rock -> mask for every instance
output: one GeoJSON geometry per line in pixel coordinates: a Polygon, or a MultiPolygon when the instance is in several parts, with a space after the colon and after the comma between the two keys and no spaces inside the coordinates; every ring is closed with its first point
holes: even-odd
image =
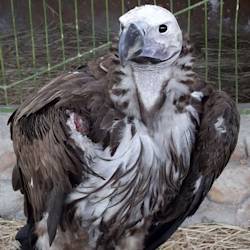
{"type": "Polygon", "coordinates": [[[250,137],[249,133],[250,119],[250,115],[242,115],[241,118],[241,122],[239,138],[237,146],[232,155],[230,160],[233,161],[249,161],[250,153],[250,137]]]}
{"type": "Polygon", "coordinates": [[[0,206],[0,217],[10,219],[24,219],[23,208],[23,197],[20,192],[15,192],[13,191],[10,179],[0,179],[0,195],[1,199],[0,206]]]}
{"type": "Polygon", "coordinates": [[[220,203],[236,205],[243,201],[249,194],[250,196],[250,168],[241,166],[237,167],[228,167],[224,170],[222,174],[214,184],[210,191],[208,195],[209,200],[210,200],[216,203],[220,203]]]}
{"type": "Polygon", "coordinates": [[[12,168],[15,166],[16,162],[16,158],[14,152],[7,152],[3,153],[0,157],[0,170],[1,176],[2,178],[3,174],[8,174],[11,170],[12,172],[12,168]]]}
{"type": "Polygon", "coordinates": [[[201,205],[195,214],[191,217],[187,218],[183,224],[183,226],[186,226],[201,223],[215,223],[213,222],[220,223],[234,225],[236,225],[236,221],[235,216],[237,209],[234,205],[228,205],[211,202],[210,200],[206,198],[202,203],[201,205]]]}
{"type": "Polygon", "coordinates": [[[237,224],[243,227],[244,227],[248,228],[250,224],[250,195],[249,198],[248,198],[240,205],[236,215],[237,224]]]}
{"type": "Polygon", "coordinates": [[[23,197],[20,192],[14,192],[12,188],[11,178],[12,174],[12,170],[16,163],[16,159],[15,155],[13,151],[12,141],[10,140],[10,136],[9,127],[7,126],[7,122],[10,114],[6,113],[1,113],[0,116],[0,217],[11,219],[24,219],[23,208],[23,197]]]}
{"type": "Polygon", "coordinates": [[[249,161],[249,160],[242,159],[244,160],[240,160],[240,165],[248,165],[249,161]]]}
{"type": "Polygon", "coordinates": [[[23,197],[19,191],[18,192],[14,192],[12,188],[11,178],[12,174],[12,170],[16,163],[16,160],[14,152],[4,152],[0,157],[0,217],[6,218],[9,219],[24,219],[23,208],[23,197]]]}
{"type": "Polygon", "coordinates": [[[243,149],[238,146],[237,146],[235,150],[231,156],[230,160],[236,161],[240,161],[245,159],[246,157],[246,155],[243,149]]]}
{"type": "Polygon", "coordinates": [[[9,113],[0,113],[0,156],[4,153],[6,152],[13,151],[12,141],[10,139],[10,133],[8,125],[7,127],[7,122],[10,115],[9,113]]]}

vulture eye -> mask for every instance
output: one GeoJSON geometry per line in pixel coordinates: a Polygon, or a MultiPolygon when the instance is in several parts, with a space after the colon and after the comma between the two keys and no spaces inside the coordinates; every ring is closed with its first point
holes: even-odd
{"type": "Polygon", "coordinates": [[[159,32],[161,33],[165,33],[166,32],[168,28],[167,25],[163,24],[159,26],[159,32]]]}

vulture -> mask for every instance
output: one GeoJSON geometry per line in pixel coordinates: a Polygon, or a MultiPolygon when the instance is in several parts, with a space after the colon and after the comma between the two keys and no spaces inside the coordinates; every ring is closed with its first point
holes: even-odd
{"type": "Polygon", "coordinates": [[[225,93],[217,90],[199,78],[193,70],[192,48],[188,40],[184,37],[175,17],[172,13],[161,7],[153,5],[144,5],[130,10],[119,18],[120,26],[119,41],[116,48],[111,49],[104,56],[94,59],[81,69],[60,75],[31,96],[11,115],[9,122],[17,163],[13,170],[12,181],[14,190],[20,190],[24,197],[24,211],[27,218],[25,226],[19,230],[16,236],[22,250],[149,250],[156,249],[172,235],[186,218],[193,215],[201,204],[216,178],[221,174],[236,146],[239,128],[239,115],[235,102],[225,93]]]}

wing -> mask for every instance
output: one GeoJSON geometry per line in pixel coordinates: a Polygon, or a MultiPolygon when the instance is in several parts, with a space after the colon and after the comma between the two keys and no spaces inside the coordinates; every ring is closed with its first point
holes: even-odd
{"type": "Polygon", "coordinates": [[[162,222],[161,224],[153,225],[145,241],[145,249],[148,250],[155,249],[166,241],[177,229],[186,218],[194,214],[209,191],[214,181],[221,173],[228,162],[237,142],[239,129],[239,115],[235,103],[223,92],[214,92],[210,94],[210,96],[204,98],[204,107],[201,116],[201,121],[199,131],[197,135],[196,144],[192,153],[191,166],[190,171],[184,181],[179,194],[166,210],[166,213],[159,218],[162,222]]]}
{"type": "MultiPolygon", "coordinates": [[[[17,159],[17,164],[13,170],[12,181],[14,190],[20,190],[24,195],[24,207],[25,213],[28,219],[28,224],[33,224],[41,219],[48,212],[48,231],[51,243],[55,235],[57,227],[60,222],[65,194],[69,193],[75,186],[79,184],[86,175],[95,173],[91,170],[86,162],[86,155],[74,142],[70,137],[69,127],[67,123],[72,113],[76,128],[80,132],[88,136],[93,140],[103,142],[107,136],[109,128],[112,124],[113,119],[118,119],[116,112],[110,106],[106,85],[107,83],[106,72],[99,70],[97,78],[97,72],[91,72],[93,66],[83,68],[84,72],[75,72],[62,75],[52,81],[41,89],[34,95],[23,103],[12,115],[9,120],[14,149],[17,159]]],[[[27,226],[23,232],[30,231],[27,226]]],[[[20,232],[20,237],[23,237],[20,232]]]]}

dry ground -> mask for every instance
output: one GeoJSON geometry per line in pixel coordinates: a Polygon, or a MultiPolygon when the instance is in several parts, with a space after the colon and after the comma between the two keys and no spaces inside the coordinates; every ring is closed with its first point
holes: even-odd
{"type": "MultiPolygon", "coordinates": [[[[244,229],[234,226],[218,224],[199,224],[190,227],[184,228],[180,228],[165,245],[161,247],[161,250],[227,250],[250,250],[250,229],[244,229]]],[[[22,226],[23,222],[21,221],[14,221],[4,220],[0,218],[0,250],[15,250],[18,246],[14,239],[17,229],[22,226]]]]}

